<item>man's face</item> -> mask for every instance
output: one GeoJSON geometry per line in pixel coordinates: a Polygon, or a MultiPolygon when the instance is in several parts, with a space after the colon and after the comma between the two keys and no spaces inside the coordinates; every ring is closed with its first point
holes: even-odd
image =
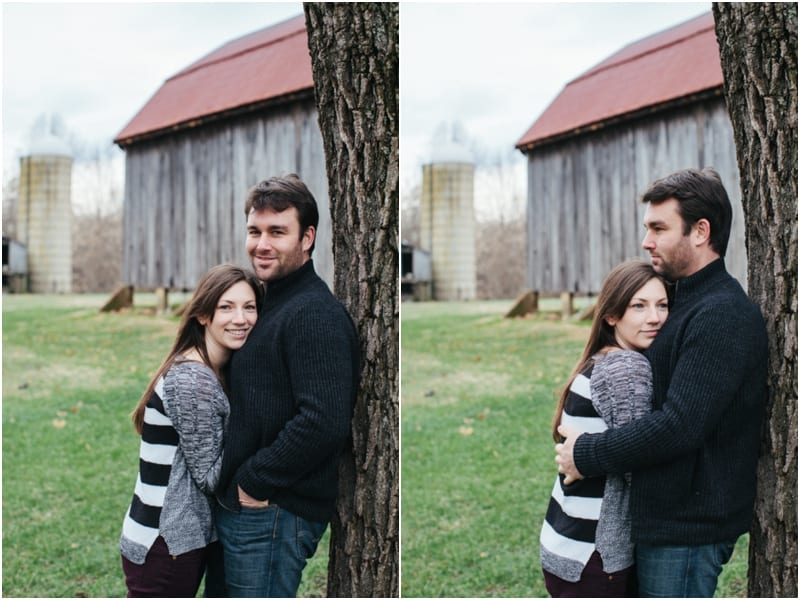
{"type": "Polygon", "coordinates": [[[683,231],[684,225],[683,220],[678,210],[680,204],[673,197],[658,204],[648,203],[644,219],[644,225],[647,231],[641,246],[650,254],[652,265],[655,271],[671,281],[675,281],[692,273],[695,260],[695,250],[688,235],[684,235],[683,231]]]}
{"type": "Polygon", "coordinates": [[[247,218],[247,232],[246,249],[257,277],[266,283],[282,278],[300,268],[310,257],[309,251],[314,241],[315,231],[313,227],[308,227],[302,236],[297,209],[290,207],[280,212],[271,209],[251,210],[247,218]]]}

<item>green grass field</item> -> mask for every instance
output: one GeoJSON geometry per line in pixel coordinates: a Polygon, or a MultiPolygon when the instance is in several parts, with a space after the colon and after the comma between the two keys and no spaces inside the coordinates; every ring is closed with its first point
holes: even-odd
{"type": "MultiPolygon", "coordinates": [[[[556,396],[580,354],[588,334],[588,323],[561,322],[553,311],[534,318],[508,320],[502,316],[512,305],[508,302],[403,304],[401,310],[401,465],[401,594],[406,597],[538,597],[547,596],[539,566],[538,535],[556,472],[550,426],[556,396]]],[[[740,539],[732,560],[721,576],[717,597],[746,597],[747,536],[740,539]]],[[[544,301],[543,308],[557,310],[557,302],[544,301]]]]}
{"type": "MultiPolygon", "coordinates": [[[[87,295],[3,295],[2,392],[3,453],[2,458],[2,595],[8,597],[122,597],[126,592],[120,565],[118,542],[122,520],[133,491],[137,472],[139,439],[133,430],[128,416],[173,340],[178,320],[154,314],[155,297],[136,294],[137,309],[122,314],[102,314],[97,311],[107,297],[87,295]]],[[[326,585],[327,534],[306,570],[299,594],[309,597],[322,597],[326,585]]]]}

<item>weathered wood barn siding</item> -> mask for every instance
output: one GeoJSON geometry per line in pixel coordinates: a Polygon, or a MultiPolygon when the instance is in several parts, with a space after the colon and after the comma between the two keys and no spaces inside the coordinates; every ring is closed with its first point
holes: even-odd
{"type": "Polygon", "coordinates": [[[265,178],[296,172],[308,186],[318,203],[320,220],[313,257],[317,271],[331,286],[333,271],[330,220],[323,148],[313,96],[304,100],[235,118],[183,130],[126,147],[126,180],[123,225],[123,276],[125,283],[141,288],[192,289],[208,267],[225,262],[246,265],[244,200],[248,189],[265,178]]]}
{"type": "Polygon", "coordinates": [[[535,148],[528,153],[528,237],[527,284],[530,289],[544,293],[598,293],[604,276],[617,264],[627,259],[648,256],[640,246],[644,234],[643,219],[646,206],[641,203],[641,196],[651,182],[676,170],[712,166],[719,172],[733,205],[733,225],[726,260],[727,269],[745,286],[746,280],[746,259],[743,218],[733,132],[723,100],[718,97],[690,106],[686,106],[535,148]]]}
{"type": "Polygon", "coordinates": [[[679,169],[713,167],[718,171],[729,194],[733,210],[733,225],[725,262],[730,272],[746,286],[746,250],[734,138],[723,96],[723,80],[713,15],[709,12],[629,44],[569,82],[516,144],[528,159],[528,219],[527,286],[541,293],[597,294],[605,276],[619,262],[635,257],[648,258],[640,243],[644,235],[643,218],[646,207],[639,200],[650,183],[679,169]]]}

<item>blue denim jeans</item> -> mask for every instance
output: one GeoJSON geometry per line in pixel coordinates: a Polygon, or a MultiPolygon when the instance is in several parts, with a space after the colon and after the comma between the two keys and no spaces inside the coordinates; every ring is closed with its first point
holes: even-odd
{"type": "Polygon", "coordinates": [[[309,521],[275,505],[262,509],[243,509],[237,514],[217,504],[215,514],[218,533],[223,548],[225,580],[228,596],[233,597],[295,597],[306,562],[312,556],[327,526],[326,522],[309,521]]]}
{"type": "Polygon", "coordinates": [[[735,545],[734,541],[697,546],[652,546],[636,544],[636,565],[638,577],[638,590],[640,597],[713,597],[717,584],[718,577],[722,570],[722,566],[728,562],[732,554],[735,545]]]}

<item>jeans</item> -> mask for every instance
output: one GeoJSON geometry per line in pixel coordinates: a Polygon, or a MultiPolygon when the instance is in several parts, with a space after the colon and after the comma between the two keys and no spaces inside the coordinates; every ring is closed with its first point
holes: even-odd
{"type": "Polygon", "coordinates": [[[652,546],[636,544],[636,560],[638,576],[638,589],[640,597],[713,597],[717,584],[718,577],[722,570],[722,566],[728,562],[732,554],[735,544],[735,540],[728,542],[698,546],[652,546]]]}
{"type": "Polygon", "coordinates": [[[276,505],[271,505],[263,509],[243,509],[238,513],[230,511],[218,504],[215,513],[218,534],[223,547],[225,579],[228,595],[232,597],[295,597],[306,562],[313,554],[327,526],[327,522],[316,522],[304,519],[276,505]]]}

